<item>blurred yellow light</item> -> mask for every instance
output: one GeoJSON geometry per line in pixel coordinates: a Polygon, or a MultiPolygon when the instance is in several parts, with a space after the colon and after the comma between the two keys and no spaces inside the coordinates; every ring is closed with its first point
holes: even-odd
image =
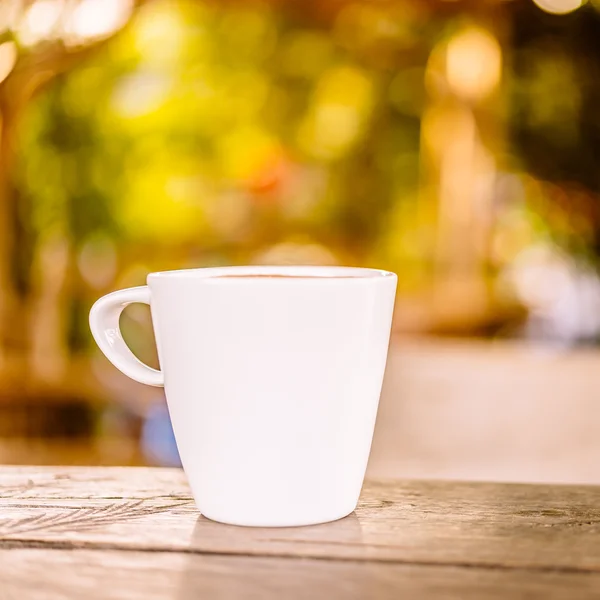
{"type": "Polygon", "coordinates": [[[115,87],[112,100],[113,106],[120,115],[125,118],[135,118],[154,113],[165,103],[172,88],[171,78],[154,73],[141,72],[122,79],[115,87]]]}
{"type": "Polygon", "coordinates": [[[423,117],[421,129],[424,145],[438,158],[448,151],[452,150],[465,139],[471,143],[477,134],[475,118],[470,108],[455,106],[442,106],[428,108],[423,117]]]}
{"type": "Polygon", "coordinates": [[[373,98],[373,84],[367,75],[356,67],[335,67],[324,73],[317,87],[310,110],[301,124],[298,133],[299,141],[304,150],[316,157],[330,159],[338,158],[357,141],[372,110],[373,98]]]}
{"type": "Polygon", "coordinates": [[[0,0],[0,32],[15,28],[18,22],[22,9],[21,0],[0,0]]]}
{"type": "Polygon", "coordinates": [[[45,39],[51,37],[59,21],[64,5],[64,0],[39,0],[28,8],[19,29],[19,39],[25,45],[33,45],[45,39]]]}
{"type": "Polygon", "coordinates": [[[0,45],[0,82],[7,78],[16,63],[17,55],[17,48],[15,42],[6,42],[0,45]]]}
{"type": "Polygon", "coordinates": [[[254,125],[247,125],[233,130],[221,136],[218,143],[218,152],[221,167],[226,176],[234,180],[247,180],[251,178],[267,164],[271,163],[281,152],[278,140],[264,129],[254,125]]]}
{"type": "MultiPolygon", "coordinates": [[[[186,24],[185,15],[180,11],[181,5],[172,2],[156,1],[142,6],[136,14],[132,27],[135,46],[145,62],[156,66],[169,68],[180,61],[186,39],[186,24]]],[[[194,46],[199,53],[199,47],[204,43],[204,35],[199,23],[195,22],[194,33],[194,46]]]]}
{"type": "Polygon", "coordinates": [[[534,0],[536,5],[546,12],[553,14],[566,14],[576,10],[585,4],[588,0],[534,0]]]}
{"type": "Polygon", "coordinates": [[[323,33],[319,31],[302,31],[288,35],[281,55],[282,65],[288,75],[305,78],[309,80],[317,77],[327,66],[333,52],[333,45],[331,40],[323,33]]]}
{"type": "Polygon", "coordinates": [[[357,67],[351,66],[342,66],[329,70],[320,81],[316,93],[316,98],[318,102],[326,103],[328,102],[355,107],[361,111],[369,109],[372,103],[373,89],[372,83],[368,75],[357,67]]]}
{"type": "Polygon", "coordinates": [[[482,99],[491,93],[500,81],[502,65],[502,55],[499,43],[489,32],[480,29],[470,28],[460,33],[450,40],[447,48],[446,63],[446,74],[449,85],[456,94],[467,99],[474,100],[482,99]]]}
{"type": "Polygon", "coordinates": [[[126,23],[131,14],[133,7],[133,0],[82,0],[75,8],[69,18],[66,29],[68,36],[68,41],[75,44],[106,37],[114,33],[126,23]]]}
{"type": "Polygon", "coordinates": [[[360,133],[361,121],[359,114],[354,107],[338,105],[326,105],[316,107],[306,120],[302,123],[299,132],[299,139],[305,149],[315,156],[322,158],[336,158],[345,152],[352,144],[360,133]]]}

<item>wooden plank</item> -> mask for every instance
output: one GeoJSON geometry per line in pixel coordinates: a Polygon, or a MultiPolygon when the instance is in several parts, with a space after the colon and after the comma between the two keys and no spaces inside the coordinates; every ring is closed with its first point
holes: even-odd
{"type": "Polygon", "coordinates": [[[183,498],[190,501],[189,488],[182,470],[176,469],[118,467],[57,467],[4,466],[0,468],[0,498],[15,497],[22,499],[42,498],[47,499],[112,499],[183,498]]]}
{"type": "Polygon", "coordinates": [[[51,548],[106,548],[232,555],[277,556],[396,562],[494,568],[511,568],[573,572],[600,571],[600,488],[583,486],[540,486],[478,483],[423,482],[367,482],[357,512],[341,521],[312,527],[275,529],[243,528],[217,524],[200,517],[192,501],[183,475],[180,470],[119,468],[4,468],[0,472],[0,547],[41,546],[51,548]]]}
{"type": "Polygon", "coordinates": [[[576,598],[582,600],[597,598],[600,587],[600,573],[582,573],[532,572],[519,570],[464,568],[449,566],[425,566],[368,562],[360,563],[329,560],[209,556],[168,553],[86,550],[76,551],[31,549],[0,550],[0,597],[4,600],[64,600],[68,599],[105,600],[132,600],[142,598],[146,600],[248,599],[265,600],[326,598],[330,600],[375,598],[379,600],[442,598],[449,600],[464,600],[538,598],[548,600],[576,598]]]}

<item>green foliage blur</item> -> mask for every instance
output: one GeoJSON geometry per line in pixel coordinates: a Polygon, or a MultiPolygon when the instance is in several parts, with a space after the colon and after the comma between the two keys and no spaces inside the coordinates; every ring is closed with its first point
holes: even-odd
{"type": "Polygon", "coordinates": [[[420,118],[424,98],[423,72],[436,24],[420,19],[418,11],[407,21],[404,5],[394,9],[354,5],[345,7],[330,26],[319,26],[265,5],[158,1],[142,6],[125,29],[82,64],[58,78],[29,105],[20,129],[19,180],[23,226],[32,242],[55,235],[68,237],[73,243],[83,284],[91,289],[83,301],[115,287],[143,283],[146,272],[161,269],[259,262],[351,263],[396,268],[403,258],[416,260],[414,273],[406,271],[404,281],[419,277],[427,247],[424,237],[415,245],[394,243],[402,235],[419,238],[419,227],[411,217],[418,189],[420,118]]]}
{"type": "MultiPolygon", "coordinates": [[[[411,296],[445,278],[465,288],[468,298],[483,294],[493,313],[519,294],[495,285],[505,270],[526,250],[541,243],[563,248],[590,264],[595,262],[597,186],[575,151],[591,119],[580,120],[589,82],[581,76],[582,54],[576,43],[558,50],[560,39],[585,38],[572,34],[598,21],[596,9],[587,6],[571,16],[544,15],[535,5],[502,12],[492,6],[480,15],[463,7],[451,12],[413,2],[316,4],[304,9],[277,4],[155,0],[141,4],[123,30],[101,45],[90,56],[62,74],[29,103],[19,127],[18,161],[19,215],[24,246],[31,248],[55,237],[68,239],[76,259],[78,284],[71,288],[71,347],[82,350],[89,341],[85,316],[92,299],[112,289],[143,283],[147,272],[163,269],[250,263],[351,264],[384,267],[401,273],[400,292],[411,296]],[[444,170],[449,159],[463,165],[473,157],[474,168],[453,185],[444,170]],[[466,136],[475,120],[475,155],[465,150],[466,136]],[[485,198],[478,199],[485,178],[494,179],[485,198]],[[468,216],[459,220],[460,202],[470,206],[468,216]],[[546,41],[539,52],[533,46],[540,35],[546,41]],[[467,280],[480,281],[477,293],[467,280]]],[[[26,267],[35,251],[23,251],[20,264],[26,267]]]]}
{"type": "MultiPolygon", "coordinates": [[[[142,258],[149,269],[180,266],[181,256],[169,257],[164,248],[190,251],[189,263],[218,264],[253,260],[260,251],[283,241],[323,244],[362,263],[378,259],[391,264],[379,242],[397,198],[408,203],[417,190],[418,169],[420,90],[402,85],[405,77],[417,84],[428,47],[400,69],[368,63],[369,38],[355,48],[351,9],[340,15],[334,32],[301,26],[264,6],[219,6],[200,3],[152,3],[140,9],[128,28],[91,60],[63,76],[33,103],[23,124],[21,144],[22,185],[29,199],[34,236],[55,229],[67,233],[83,250],[110,245],[143,248],[142,258]]],[[[373,14],[393,31],[384,32],[391,53],[417,44],[417,31],[405,31],[394,24],[393,15],[373,14]]]]}

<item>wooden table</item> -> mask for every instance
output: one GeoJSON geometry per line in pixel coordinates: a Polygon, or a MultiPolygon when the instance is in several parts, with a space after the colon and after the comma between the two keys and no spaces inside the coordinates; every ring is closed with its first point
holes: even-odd
{"type": "Polygon", "coordinates": [[[410,481],[367,482],[356,513],[335,523],[301,528],[269,529],[241,528],[214,523],[198,515],[181,471],[168,469],[0,467],[0,600],[117,599],[154,599],[169,600],[243,598],[269,599],[406,598],[492,599],[501,598],[600,598],[600,487],[410,481]]]}

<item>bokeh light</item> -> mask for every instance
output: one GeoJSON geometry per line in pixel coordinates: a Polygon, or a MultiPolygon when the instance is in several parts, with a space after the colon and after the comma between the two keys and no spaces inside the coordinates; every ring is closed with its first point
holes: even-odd
{"type": "Polygon", "coordinates": [[[559,15],[566,14],[574,11],[586,4],[587,0],[533,0],[537,6],[546,12],[559,15]]]}
{"type": "Polygon", "coordinates": [[[66,39],[72,44],[83,43],[87,40],[99,39],[109,36],[122,27],[130,17],[133,7],[133,0],[81,0],[70,14],[65,27],[66,39]]]}
{"type": "Polygon", "coordinates": [[[0,34],[8,30],[14,30],[18,23],[22,15],[22,5],[21,0],[5,0],[0,3],[0,34]]]}
{"type": "Polygon", "coordinates": [[[332,69],[324,73],[320,79],[314,95],[311,108],[299,129],[299,142],[306,152],[317,157],[331,159],[338,158],[350,149],[359,139],[361,133],[370,115],[372,104],[373,86],[368,76],[356,67],[345,66],[332,69]]]}
{"type": "Polygon", "coordinates": [[[0,45],[0,82],[7,78],[16,63],[17,57],[17,48],[15,42],[5,42],[0,45]]]}
{"type": "Polygon", "coordinates": [[[58,30],[65,5],[65,0],[38,0],[32,3],[26,11],[22,20],[19,25],[19,40],[25,45],[32,45],[59,35],[58,30]]]}
{"type": "Polygon", "coordinates": [[[488,32],[480,29],[469,28],[452,37],[447,46],[446,66],[448,83],[453,91],[460,96],[474,100],[479,100],[490,94],[500,82],[502,63],[502,55],[498,41],[488,32]]]}

